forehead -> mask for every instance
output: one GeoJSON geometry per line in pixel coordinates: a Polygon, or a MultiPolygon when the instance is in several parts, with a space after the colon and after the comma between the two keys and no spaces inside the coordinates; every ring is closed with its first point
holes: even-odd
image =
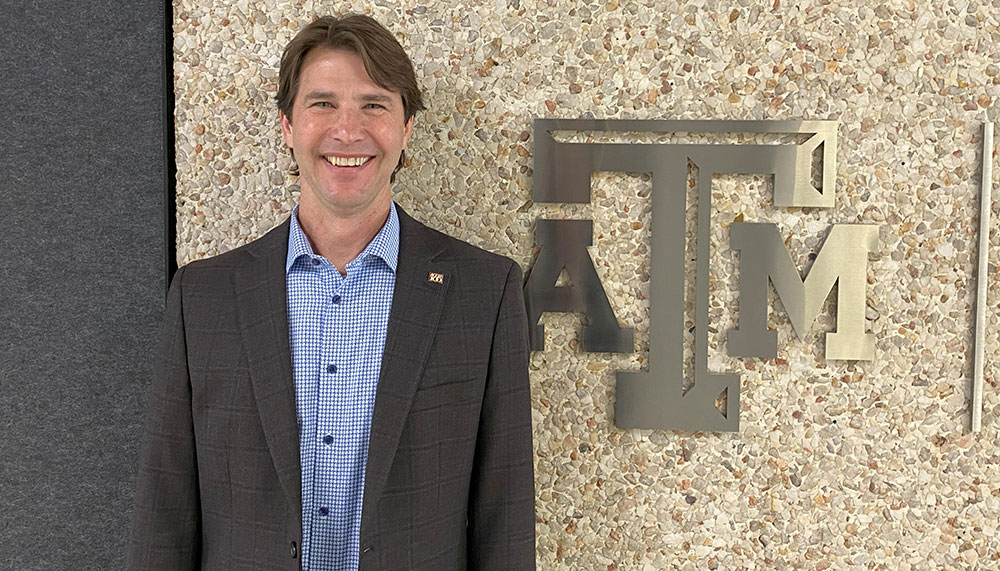
{"type": "Polygon", "coordinates": [[[309,51],[303,60],[299,77],[299,97],[303,96],[312,89],[322,89],[323,91],[348,94],[355,91],[376,92],[384,95],[393,94],[399,98],[398,93],[380,86],[369,76],[362,59],[357,53],[348,49],[336,49],[325,47],[316,47],[309,51]]]}

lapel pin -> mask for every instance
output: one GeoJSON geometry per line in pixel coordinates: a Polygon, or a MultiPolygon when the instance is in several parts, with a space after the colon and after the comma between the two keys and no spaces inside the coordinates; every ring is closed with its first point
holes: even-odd
{"type": "Polygon", "coordinates": [[[434,283],[443,284],[444,278],[444,274],[433,272],[428,273],[428,281],[434,283]]]}

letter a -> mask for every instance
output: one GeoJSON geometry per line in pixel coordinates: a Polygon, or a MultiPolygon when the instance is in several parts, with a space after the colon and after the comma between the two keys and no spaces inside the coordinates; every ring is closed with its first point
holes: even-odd
{"type": "Polygon", "coordinates": [[[583,351],[629,353],[634,352],[633,329],[619,326],[587,250],[592,242],[592,222],[588,220],[551,220],[541,219],[536,222],[535,239],[541,250],[524,288],[525,302],[529,320],[529,336],[532,350],[542,350],[544,346],[544,326],[538,323],[543,312],[573,312],[587,315],[579,344],[583,351]],[[573,285],[557,286],[556,281],[564,268],[573,285]]]}

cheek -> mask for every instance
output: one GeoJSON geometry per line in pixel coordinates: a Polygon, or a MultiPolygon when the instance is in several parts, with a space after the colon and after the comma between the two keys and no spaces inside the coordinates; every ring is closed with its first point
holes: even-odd
{"type": "Polygon", "coordinates": [[[304,148],[313,145],[319,133],[323,132],[322,125],[316,121],[309,118],[307,113],[303,113],[302,115],[290,130],[290,134],[286,135],[286,139],[293,145],[296,145],[304,148]]]}
{"type": "Polygon", "coordinates": [[[393,153],[397,152],[405,147],[407,138],[404,133],[401,132],[398,127],[389,127],[381,130],[380,140],[384,143],[382,145],[385,150],[393,153]]]}

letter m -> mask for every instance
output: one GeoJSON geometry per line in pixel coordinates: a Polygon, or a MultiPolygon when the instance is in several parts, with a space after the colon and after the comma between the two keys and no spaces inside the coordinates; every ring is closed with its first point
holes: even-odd
{"type": "Polygon", "coordinates": [[[777,346],[776,331],[767,329],[767,284],[770,279],[800,340],[820,311],[833,286],[837,285],[836,332],[826,334],[826,359],[872,360],[874,355],[874,335],[865,331],[867,264],[868,253],[877,247],[878,227],[874,225],[848,224],[833,225],[806,278],[802,279],[774,224],[764,223],[734,223],[731,228],[730,239],[731,248],[740,252],[740,287],[738,327],[729,331],[727,339],[729,356],[775,358],[777,346]]]}

